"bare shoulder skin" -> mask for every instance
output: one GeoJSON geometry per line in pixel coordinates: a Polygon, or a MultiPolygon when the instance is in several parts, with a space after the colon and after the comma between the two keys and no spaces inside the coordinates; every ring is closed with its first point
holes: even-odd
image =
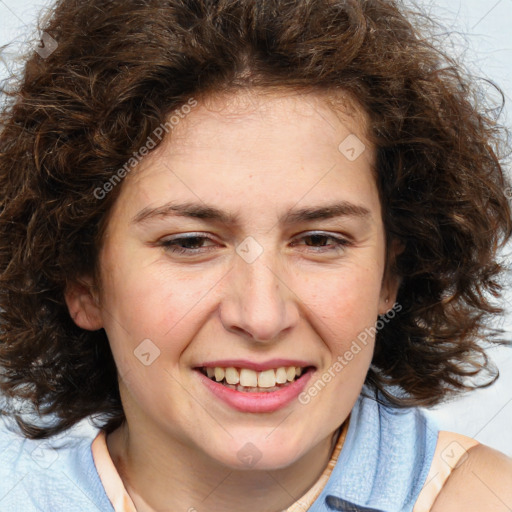
{"type": "Polygon", "coordinates": [[[434,504],[431,512],[480,512],[484,511],[501,512],[510,512],[512,508],[512,459],[500,452],[484,445],[478,445],[468,450],[468,458],[458,467],[453,471],[434,504]]]}

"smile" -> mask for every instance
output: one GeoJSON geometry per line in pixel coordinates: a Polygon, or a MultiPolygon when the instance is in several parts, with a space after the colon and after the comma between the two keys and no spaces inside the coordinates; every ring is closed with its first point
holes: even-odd
{"type": "Polygon", "coordinates": [[[296,366],[282,366],[277,368],[264,370],[259,372],[248,368],[222,367],[204,367],[199,370],[210,379],[223,385],[229,388],[244,392],[270,392],[278,390],[299,378],[302,374],[305,368],[296,366]]]}
{"type": "Polygon", "coordinates": [[[317,369],[313,366],[295,361],[277,360],[263,364],[259,364],[248,361],[233,361],[211,362],[195,368],[195,373],[212,398],[226,405],[230,408],[245,413],[271,413],[291,405],[297,401],[297,397],[304,389],[317,369]]]}

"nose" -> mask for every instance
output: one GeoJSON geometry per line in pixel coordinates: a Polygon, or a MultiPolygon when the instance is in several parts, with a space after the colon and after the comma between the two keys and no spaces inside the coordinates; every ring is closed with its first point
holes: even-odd
{"type": "Polygon", "coordinates": [[[243,336],[251,341],[262,343],[276,341],[286,332],[290,331],[298,323],[300,316],[297,297],[293,291],[293,286],[287,272],[280,266],[275,258],[266,251],[255,261],[249,264],[241,258],[236,258],[233,268],[227,277],[225,293],[220,308],[220,314],[222,323],[227,330],[243,336]]]}

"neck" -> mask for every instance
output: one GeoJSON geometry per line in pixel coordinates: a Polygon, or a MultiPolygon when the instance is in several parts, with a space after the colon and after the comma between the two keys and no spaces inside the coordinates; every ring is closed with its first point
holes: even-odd
{"type": "Polygon", "coordinates": [[[302,457],[287,467],[274,470],[234,470],[209,458],[199,456],[193,447],[181,444],[163,444],[157,439],[131,433],[125,424],[107,437],[107,445],[113,461],[138,512],[153,512],[159,510],[179,510],[197,512],[207,509],[211,512],[260,512],[264,510],[282,511],[299,499],[318,479],[327,465],[332,453],[339,431],[323,440],[302,457]]]}

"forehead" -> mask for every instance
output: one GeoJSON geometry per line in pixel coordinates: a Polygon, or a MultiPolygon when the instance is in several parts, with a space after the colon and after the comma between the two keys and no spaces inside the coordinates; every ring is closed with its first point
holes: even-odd
{"type": "Polygon", "coordinates": [[[321,199],[339,199],[326,197],[343,190],[346,198],[357,195],[368,202],[375,202],[373,173],[374,152],[366,138],[368,120],[364,112],[346,96],[333,97],[326,94],[312,94],[259,91],[250,90],[198,99],[195,107],[180,120],[160,146],[147,156],[125,180],[119,201],[142,208],[165,200],[172,196],[184,201],[193,200],[215,201],[236,206],[279,204],[298,202],[303,195],[316,203],[321,199]]]}
{"type": "Polygon", "coordinates": [[[316,131],[326,143],[336,142],[330,139],[340,130],[340,124],[347,131],[358,135],[360,139],[365,140],[369,124],[368,116],[355,100],[346,93],[320,91],[313,93],[308,93],[286,89],[270,90],[263,88],[251,88],[251,89],[220,93],[199,98],[197,107],[179,123],[175,127],[166,142],[172,141],[175,153],[181,148],[201,148],[201,134],[206,134],[210,140],[221,140],[229,133],[234,134],[245,130],[258,131],[262,142],[268,142],[278,134],[284,139],[288,133],[294,137],[298,135],[311,136],[311,131],[316,131]]]}

